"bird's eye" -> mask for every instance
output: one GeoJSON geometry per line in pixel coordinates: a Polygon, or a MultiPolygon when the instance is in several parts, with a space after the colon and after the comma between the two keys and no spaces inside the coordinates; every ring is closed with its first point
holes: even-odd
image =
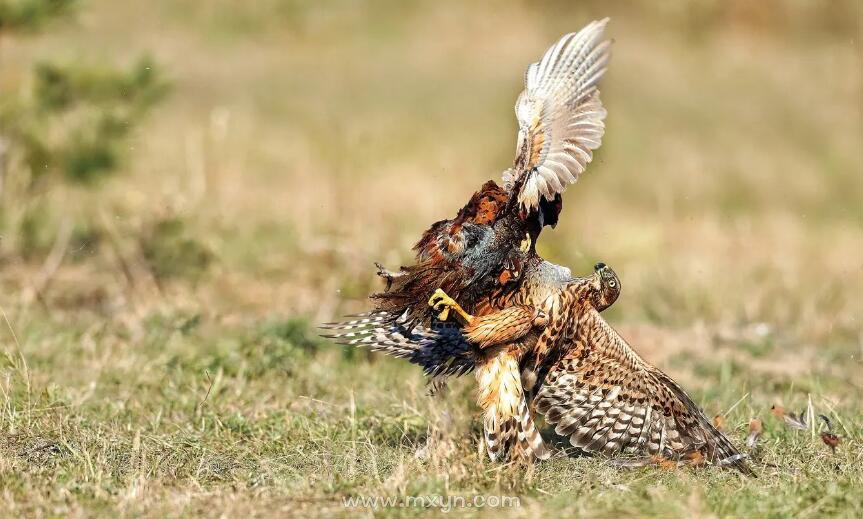
{"type": "Polygon", "coordinates": [[[610,288],[616,288],[617,284],[615,280],[614,282],[613,279],[611,282],[610,280],[608,284],[610,288]]]}

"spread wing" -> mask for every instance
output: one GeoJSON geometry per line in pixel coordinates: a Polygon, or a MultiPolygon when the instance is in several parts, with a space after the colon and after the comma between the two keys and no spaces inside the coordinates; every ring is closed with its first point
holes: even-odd
{"type": "Polygon", "coordinates": [[[577,326],[575,346],[549,372],[537,395],[535,402],[537,411],[545,415],[546,421],[555,426],[556,433],[568,437],[571,444],[584,450],[614,456],[623,454],[641,456],[657,455],[670,459],[699,458],[722,465],[731,465],[745,473],[751,474],[741,455],[731,443],[710,421],[686,393],[668,376],[639,357],[618,333],[610,327],[595,309],[588,308],[577,326]]]}
{"type": "Polygon", "coordinates": [[[525,77],[525,88],[518,98],[515,108],[519,126],[516,157],[513,168],[504,174],[505,183],[510,186],[522,181],[517,200],[525,210],[538,208],[541,196],[550,202],[581,174],[592,159],[592,151],[600,146],[606,113],[600,100],[597,84],[605,72],[610,56],[610,41],[601,40],[608,18],[589,24],[577,33],[566,34],[546,52],[540,61],[529,65],[525,77]]]}

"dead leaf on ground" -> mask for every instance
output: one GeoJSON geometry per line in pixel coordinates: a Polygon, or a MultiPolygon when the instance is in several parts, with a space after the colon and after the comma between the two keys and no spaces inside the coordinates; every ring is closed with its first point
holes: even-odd
{"type": "Polygon", "coordinates": [[[820,433],[820,436],[824,444],[828,446],[834,454],[838,445],[841,443],[841,438],[837,435],[832,432],[832,423],[828,417],[822,414],[818,415],[825,423],[827,430],[820,433]]]}
{"type": "Polygon", "coordinates": [[[761,436],[763,431],[763,426],[762,421],[759,417],[755,417],[750,420],[749,427],[749,433],[746,440],[746,445],[749,450],[754,450],[758,447],[758,442],[761,436]]]}
{"type": "Polygon", "coordinates": [[[819,434],[822,440],[831,450],[835,455],[836,447],[841,443],[841,439],[836,435],[830,432],[824,431],[819,434]]]}

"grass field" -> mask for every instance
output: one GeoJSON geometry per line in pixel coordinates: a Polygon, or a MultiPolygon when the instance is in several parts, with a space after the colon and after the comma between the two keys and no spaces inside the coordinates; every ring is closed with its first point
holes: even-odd
{"type": "Polygon", "coordinates": [[[49,245],[31,255],[18,254],[14,234],[0,239],[0,516],[275,516],[324,513],[406,515],[445,511],[439,506],[377,509],[345,507],[345,498],[435,496],[518,498],[503,508],[455,508],[464,514],[622,516],[854,517],[863,514],[863,165],[863,10],[858,2],[553,2],[496,4],[371,2],[193,1],[124,2],[89,0],[72,23],[56,23],[45,34],[0,39],[0,95],[20,88],[32,63],[46,58],[123,64],[148,51],[172,81],[171,94],[135,136],[123,174],[94,191],[69,188],[42,194],[51,209],[43,226],[49,245]],[[609,15],[615,54],[602,88],[608,115],[606,139],[587,175],[566,193],[561,223],[539,243],[541,255],[584,273],[599,259],[615,267],[625,288],[607,318],[642,354],[682,382],[710,416],[724,415],[725,431],[742,446],[751,417],[761,417],[765,431],[752,464],[758,479],[710,468],[621,470],[601,459],[560,454],[533,468],[489,464],[476,450],[479,430],[471,377],[459,382],[443,398],[428,398],[418,368],[360,351],[346,351],[316,337],[315,324],[368,308],[365,296],[377,289],[373,261],[394,265],[410,261],[410,246],[429,223],[452,214],[483,181],[496,177],[512,160],[516,126],[512,110],[525,67],[562,33],[609,15]],[[834,453],[818,437],[823,421],[795,431],[771,414],[772,404],[799,412],[811,403],[814,413],[828,415],[841,442],[834,453]],[[71,217],[76,224],[73,244],[40,297],[31,296],[62,219],[71,217]]]}

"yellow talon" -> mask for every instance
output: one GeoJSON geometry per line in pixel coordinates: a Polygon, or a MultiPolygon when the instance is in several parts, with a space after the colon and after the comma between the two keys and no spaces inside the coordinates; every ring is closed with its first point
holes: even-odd
{"type": "Polygon", "coordinates": [[[525,239],[520,242],[520,250],[524,253],[525,253],[530,249],[532,242],[531,238],[529,233],[526,233],[525,239]]]}
{"type": "Polygon", "coordinates": [[[464,311],[458,303],[446,294],[441,288],[435,290],[428,303],[438,314],[438,320],[445,321],[449,318],[451,308],[458,315],[465,324],[469,324],[473,320],[473,316],[464,311]]]}
{"type": "Polygon", "coordinates": [[[443,308],[438,315],[438,320],[442,321],[446,321],[448,319],[449,315],[450,308],[451,307],[447,306],[443,308]]]}

